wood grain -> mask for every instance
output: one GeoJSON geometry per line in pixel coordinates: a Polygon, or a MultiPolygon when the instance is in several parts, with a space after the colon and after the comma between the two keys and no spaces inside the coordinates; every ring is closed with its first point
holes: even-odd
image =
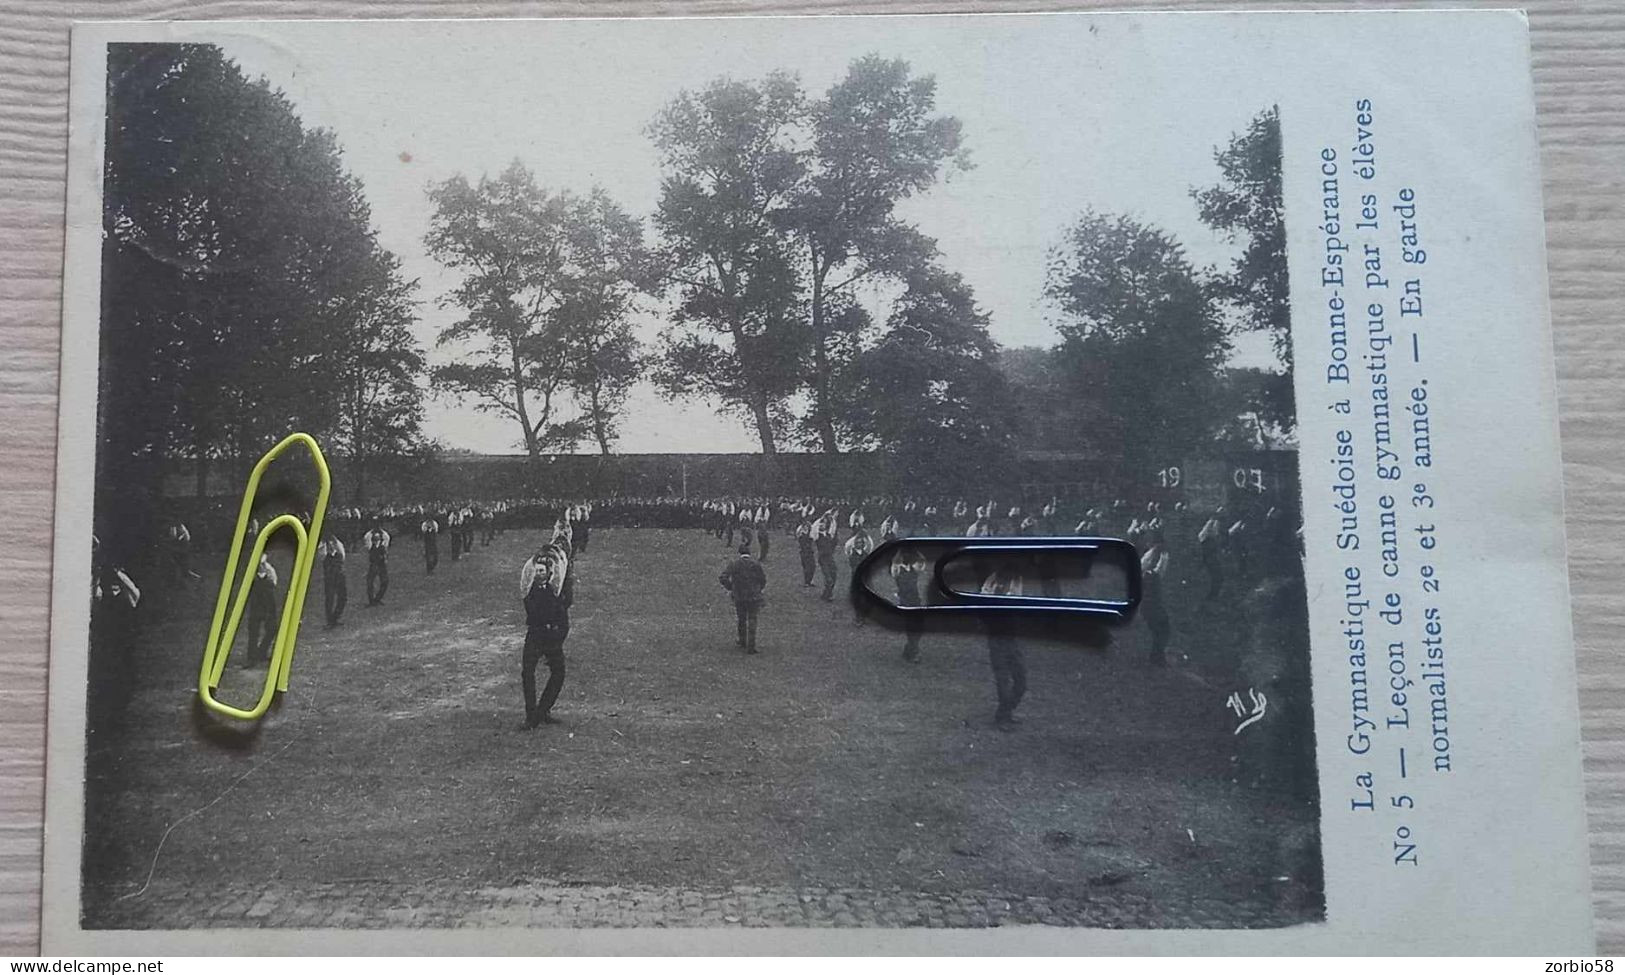
{"type": "MultiPolygon", "coordinates": [[[[43,760],[67,130],[69,25],[76,19],[152,19],[632,15],[712,13],[901,12],[1105,8],[1099,4],[952,2],[825,3],[806,0],[546,2],[330,2],[115,0],[100,3],[0,0],[0,943],[0,955],[37,951],[43,791],[43,760]]],[[[1530,0],[1529,8],[1544,176],[1549,256],[1568,505],[1569,554],[1579,666],[1596,912],[1602,950],[1625,952],[1625,660],[1618,652],[1625,629],[1625,406],[1625,210],[1625,7],[1614,3],[1530,0]]],[[[1236,9],[1230,0],[1151,4],[1118,0],[1110,8],[1236,9]]],[[[1291,3],[1254,4],[1256,9],[1289,9],[1291,3]]],[[[1387,1],[1363,6],[1423,6],[1387,1]]]]}

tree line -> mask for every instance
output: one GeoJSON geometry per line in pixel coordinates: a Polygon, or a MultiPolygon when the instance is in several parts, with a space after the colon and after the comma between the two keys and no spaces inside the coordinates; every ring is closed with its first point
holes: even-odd
{"type": "Polygon", "coordinates": [[[496,178],[454,178],[430,190],[436,205],[430,252],[468,276],[450,301],[468,316],[441,334],[443,344],[472,343],[479,360],[436,371],[437,384],[517,420],[530,453],[574,447],[586,426],[604,430],[636,380],[647,376],[667,397],[700,400],[741,419],[769,459],[783,449],[889,451],[919,470],[950,460],[997,472],[1025,445],[1134,458],[1152,449],[1176,457],[1223,440],[1254,442],[1291,436],[1291,378],[1280,371],[1226,368],[1235,332],[1268,332],[1283,363],[1290,363],[1278,116],[1266,109],[1215,154],[1222,180],[1191,195],[1201,219],[1242,251],[1228,269],[1196,268],[1171,235],[1125,216],[1084,212],[1049,253],[1044,297],[1062,341],[1052,349],[1000,350],[966,280],[944,265],[937,242],[898,215],[899,205],[971,165],[959,120],[937,111],[935,81],[913,75],[907,62],[870,55],[851,62],[845,77],[816,97],[786,72],[751,81],[725,78],[675,96],[646,128],[661,162],[661,192],[645,247],[640,224],[594,188],[588,215],[569,193],[549,194],[518,161],[496,178]],[[587,375],[610,378],[609,396],[589,396],[574,414],[559,413],[560,390],[580,391],[581,364],[613,337],[615,354],[587,375]],[[649,349],[636,343],[628,318],[648,307],[665,309],[665,328],[649,349]],[[577,309],[577,277],[612,287],[613,301],[577,309]]]}
{"type": "Polygon", "coordinates": [[[1216,153],[1220,182],[1191,193],[1199,217],[1240,251],[1229,268],[1197,268],[1170,234],[1124,215],[1081,213],[1049,251],[1043,300],[1061,340],[1052,348],[1000,349],[969,283],[946,264],[936,242],[900,215],[901,206],[973,164],[959,120],[937,109],[935,81],[897,59],[863,56],[820,95],[786,72],[751,80],[724,78],[674,96],[646,128],[660,159],[660,199],[645,222],[595,186],[584,193],[545,186],[518,160],[498,174],[458,175],[427,187],[433,211],[424,246],[459,282],[438,301],[456,315],[436,338],[450,361],[433,369],[413,334],[423,298],[394,255],[379,245],[366,202],[332,133],[305,127],[286,98],[206,44],[124,44],[109,47],[103,250],[101,427],[106,478],[152,482],[163,458],[193,459],[201,495],[211,463],[254,455],[291,427],[313,432],[364,475],[367,457],[431,451],[422,431],[425,395],[443,395],[509,419],[531,458],[590,444],[610,454],[630,390],[646,379],[668,398],[699,400],[740,419],[768,459],[782,450],[893,452],[917,471],[950,463],[996,476],[1021,449],[1096,451],[1132,459],[1149,444],[1176,455],[1224,441],[1291,436],[1291,379],[1278,371],[1227,368],[1232,336],[1249,329],[1269,333],[1283,362],[1290,362],[1278,115],[1267,109],[1216,153]],[[639,343],[636,324],[647,314],[664,319],[656,342],[639,343]]]}
{"type": "Polygon", "coordinates": [[[422,450],[424,356],[413,337],[419,283],[403,274],[398,258],[379,245],[360,183],[343,168],[340,146],[330,132],[304,127],[286,99],[262,80],[250,81],[212,44],[113,44],[108,49],[103,211],[97,495],[98,530],[117,535],[161,502],[168,459],[180,457],[194,461],[197,494],[204,495],[212,465],[254,458],[292,429],[312,432],[335,453],[355,458],[359,491],[363,491],[367,457],[422,450]]]}

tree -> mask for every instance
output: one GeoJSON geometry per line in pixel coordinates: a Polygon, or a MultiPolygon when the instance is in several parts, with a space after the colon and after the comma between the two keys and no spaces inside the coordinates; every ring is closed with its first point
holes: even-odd
{"type": "Polygon", "coordinates": [[[776,72],[758,84],[719,79],[698,92],[682,92],[662,110],[647,130],[662,158],[662,195],[653,221],[663,237],[666,281],[676,294],[675,320],[660,349],[654,377],[666,396],[701,396],[743,416],[752,424],[765,456],[775,455],[787,398],[799,385],[798,363],[807,343],[791,244],[779,217],[806,172],[791,136],[805,112],[803,95],[793,77],[776,72]]]}
{"type": "Polygon", "coordinates": [[[1295,405],[1290,375],[1292,360],[1290,301],[1283,205],[1281,133],[1278,108],[1272,107],[1255,116],[1245,131],[1234,136],[1224,148],[1214,150],[1222,182],[1206,190],[1192,190],[1202,220],[1231,242],[1245,245],[1227,272],[1214,282],[1221,297],[1238,309],[1247,327],[1269,333],[1276,354],[1286,370],[1254,385],[1250,408],[1258,413],[1262,421],[1282,428],[1289,436],[1295,425],[1295,405]]]}
{"type": "Polygon", "coordinates": [[[602,331],[583,334],[571,352],[570,381],[584,412],[583,422],[602,454],[608,456],[618,436],[619,418],[631,389],[643,374],[644,360],[630,323],[620,322],[602,331]]]}
{"type": "Polygon", "coordinates": [[[596,187],[587,198],[576,202],[567,216],[566,232],[575,267],[569,279],[561,312],[569,347],[569,382],[584,412],[584,422],[603,455],[607,456],[616,437],[617,420],[631,389],[641,375],[645,362],[631,322],[638,296],[655,288],[658,277],[653,260],[643,243],[641,225],[596,187]]]}
{"type": "Polygon", "coordinates": [[[1064,239],[1050,254],[1044,295],[1059,314],[1055,325],[1064,337],[1060,351],[1074,385],[1074,395],[1089,404],[1094,426],[1086,435],[1101,450],[1136,464],[1171,454],[1178,457],[1207,443],[1229,418],[1214,410],[1221,381],[1220,371],[1230,349],[1226,331],[1208,290],[1177,242],[1163,232],[1128,219],[1086,212],[1067,231],[1064,239]]]}
{"type": "Polygon", "coordinates": [[[419,282],[400,278],[398,260],[387,251],[377,250],[371,254],[364,285],[346,298],[350,304],[347,316],[354,325],[347,335],[347,351],[342,372],[346,401],[334,438],[352,462],[352,494],[358,504],[364,499],[368,460],[373,456],[410,454],[422,450],[423,391],[417,380],[425,368],[424,356],[409,328],[416,321],[415,294],[419,282]]]}
{"type": "Polygon", "coordinates": [[[897,203],[933,186],[945,169],[967,166],[958,119],[935,115],[935,79],[911,76],[908,62],[870,55],[852,62],[846,76],[808,109],[811,144],[807,175],[795,194],[785,217],[804,260],[812,357],[806,373],[811,405],[804,422],[823,451],[833,453],[840,449],[835,420],[843,407],[834,401],[837,373],[855,357],[867,318],[854,307],[851,290],[861,282],[885,279],[900,281],[924,269],[937,253],[935,243],[895,216],[897,203]]]}
{"type": "Polygon", "coordinates": [[[340,151],[330,132],[305,128],[286,99],[262,80],[250,81],[216,47],[196,44],[110,44],[104,177],[100,484],[125,496],[158,491],[162,457],[185,456],[195,460],[198,494],[206,493],[212,460],[251,458],[293,428],[327,438],[340,430],[347,401],[346,370],[353,366],[354,294],[399,283],[393,263],[384,267],[360,184],[343,169],[340,151]]]}
{"type": "Polygon", "coordinates": [[[1271,107],[1254,117],[1245,132],[1235,135],[1224,149],[1215,149],[1214,158],[1221,171],[1221,182],[1212,188],[1192,191],[1202,220],[1232,242],[1245,244],[1242,253],[1235,258],[1228,273],[1218,279],[1223,295],[1238,306],[1250,328],[1267,331],[1282,362],[1291,365],[1290,299],[1286,257],[1286,239],[1283,215],[1282,150],[1278,108],[1271,107]]]}
{"type": "Polygon", "coordinates": [[[910,472],[912,490],[933,490],[975,484],[992,485],[1014,460],[1014,399],[998,363],[998,347],[987,331],[988,318],[975,304],[973,292],[960,276],[929,266],[910,274],[878,341],[856,356],[851,372],[853,388],[843,433],[856,444],[882,449],[896,458],[900,470],[910,472]]]}
{"type": "Polygon", "coordinates": [[[1229,421],[1218,434],[1218,440],[1246,449],[1256,449],[1278,447],[1293,444],[1296,430],[1290,423],[1283,425],[1276,420],[1271,408],[1284,400],[1290,406],[1292,400],[1291,375],[1276,370],[1253,367],[1228,367],[1224,370],[1221,397],[1215,405],[1216,410],[1222,409],[1229,421]]]}
{"type": "Polygon", "coordinates": [[[437,344],[470,346],[464,359],[435,369],[431,377],[438,388],[458,398],[472,398],[480,410],[507,416],[519,425],[527,454],[534,462],[545,450],[575,445],[585,431],[579,420],[559,420],[570,377],[571,344],[562,310],[570,288],[567,222],[573,199],[541,189],[529,171],[517,159],[497,178],[483,177],[474,185],[460,174],[430,188],[429,196],[435,208],[426,242],[429,252],[447,267],[464,272],[463,282],[442,301],[463,311],[465,316],[442,330],[437,344]]]}
{"type": "Polygon", "coordinates": [[[1102,404],[1089,397],[1080,396],[1073,358],[1061,347],[1028,346],[1000,349],[997,363],[1007,385],[1020,393],[1014,400],[1014,426],[1022,448],[1028,451],[1071,453],[1102,453],[1106,448],[1095,441],[1101,429],[1102,404]]]}
{"type": "Polygon", "coordinates": [[[864,282],[900,283],[934,259],[936,244],[894,215],[898,203],[932,186],[947,168],[965,165],[958,120],[934,114],[935,79],[911,77],[907,62],[871,56],[858,59],[823,98],[809,103],[795,78],[778,72],[757,83],[719,79],[697,93],[684,92],[670,103],[649,129],[666,167],[662,199],[655,223],[666,240],[683,329],[667,338],[657,375],[668,395],[704,395],[752,419],[765,454],[772,454],[789,417],[785,400],[804,389],[810,405],[795,423],[808,441],[826,452],[840,451],[839,418],[850,407],[838,397],[874,323],[854,292],[864,282]]]}

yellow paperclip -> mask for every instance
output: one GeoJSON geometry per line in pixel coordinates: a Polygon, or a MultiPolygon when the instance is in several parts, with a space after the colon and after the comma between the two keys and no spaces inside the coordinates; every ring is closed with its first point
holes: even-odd
{"type": "Polygon", "coordinates": [[[331,485],[329,469],[316,441],[307,434],[294,432],[268,451],[254,466],[246,486],[200,671],[198,690],[203,704],[217,712],[237,719],[254,720],[265,714],[277,690],[286,692],[304,602],[313,568],[331,485]],[[295,560],[262,694],[253,708],[245,710],[217,701],[212,694],[217,689],[269,536],[282,527],[291,528],[298,539],[295,560]],[[227,621],[227,606],[260,479],[267,468],[283,451],[297,443],[307,447],[319,475],[320,486],[308,533],[297,517],[285,513],[265,526],[254,544],[250,563],[227,621]]]}

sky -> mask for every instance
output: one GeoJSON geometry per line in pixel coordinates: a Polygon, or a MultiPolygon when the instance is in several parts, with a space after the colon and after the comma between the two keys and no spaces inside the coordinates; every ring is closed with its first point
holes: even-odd
{"type": "MultiPolygon", "coordinates": [[[[495,174],[518,158],[547,189],[583,192],[600,185],[631,214],[646,218],[658,202],[660,170],[645,126],[674,95],[723,75],[751,80],[781,69],[798,75],[809,94],[822,94],[855,58],[871,53],[907,59],[915,73],[937,78],[937,111],[960,118],[972,166],[904,205],[900,214],[939,242],[943,264],[971,282],[995,339],[1005,346],[1052,345],[1058,338],[1041,297],[1045,253],[1084,209],[1129,215],[1172,233],[1198,265],[1227,265],[1237,251],[1200,222],[1189,191],[1218,181],[1212,152],[1276,99],[1262,73],[1225,51],[1224,34],[1169,19],[1015,15],[995,17],[846,17],[219,24],[219,44],[252,77],[262,76],[286,94],[306,124],[334,130],[348,168],[363,184],[382,245],[401,257],[406,275],[421,280],[418,337],[436,362],[450,358],[434,339],[457,315],[438,301],[458,281],[428,256],[422,242],[432,213],[425,187],[453,175],[495,174]]],[[[757,444],[744,424],[703,402],[668,402],[645,384],[632,394],[616,449],[623,452],[755,451],[757,444]]],[[[513,420],[475,412],[471,405],[435,396],[428,405],[426,432],[448,447],[498,454],[518,450],[519,431],[513,420]]],[[[1246,334],[1236,344],[1236,364],[1271,365],[1267,338],[1246,334]]],[[[646,342],[658,337],[661,321],[656,307],[638,323],[646,342]]]]}

